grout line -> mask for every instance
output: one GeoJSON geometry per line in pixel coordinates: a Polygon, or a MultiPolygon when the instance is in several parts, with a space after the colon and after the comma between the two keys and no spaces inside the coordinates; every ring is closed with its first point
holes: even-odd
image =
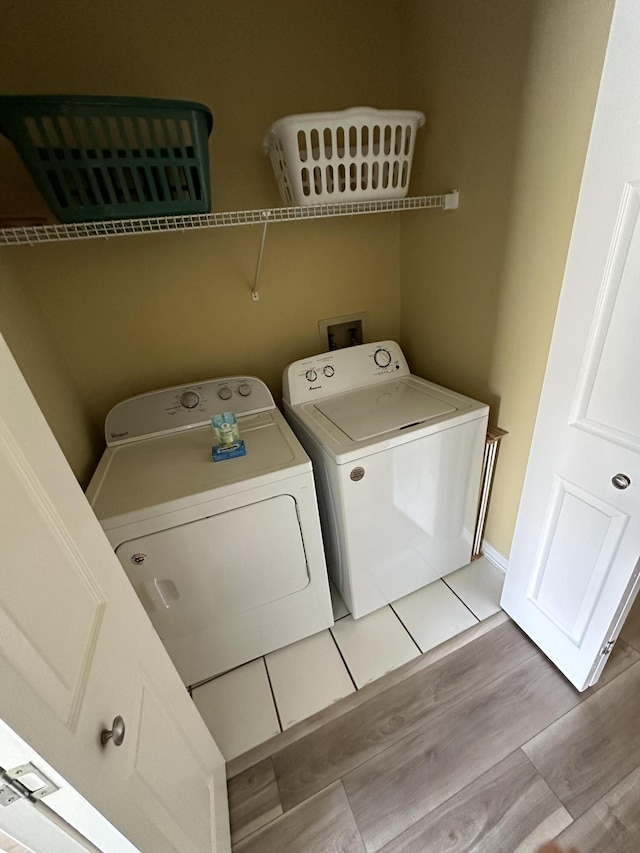
{"type": "Polygon", "coordinates": [[[271,693],[275,711],[281,734],[284,731],[276,697],[266,660],[266,656],[262,656],[262,659],[271,693]]]}
{"type": "MultiPolygon", "coordinates": [[[[468,644],[511,622],[505,613],[502,611],[465,630],[436,647],[409,661],[397,669],[387,673],[375,681],[369,683],[307,719],[300,721],[290,728],[232,760],[227,762],[227,777],[231,778],[263,759],[291,746],[317,730],[327,723],[332,722],[348,713],[361,707],[370,700],[431,667],[440,663],[452,654],[458,653],[468,644]]],[[[531,643],[531,656],[538,651],[531,643]]]]}
{"type": "Polygon", "coordinates": [[[333,589],[344,606],[346,612],[339,617],[336,617],[335,612],[333,605],[334,603],[333,596],[331,596],[332,610],[333,617],[335,622],[339,621],[347,616],[351,615],[351,612],[348,608],[338,589],[330,579],[330,589],[333,589]]]}
{"type": "Polygon", "coordinates": [[[483,621],[471,608],[467,603],[446,581],[446,577],[440,578],[447,587],[474,617],[477,621],[479,623],[483,621]]]}
{"type": "Polygon", "coordinates": [[[360,690],[359,689],[351,672],[347,663],[346,659],[341,650],[336,638],[333,633],[333,628],[328,628],[329,632],[333,640],[341,659],[349,677],[356,691],[360,690]]]}
{"type": "Polygon", "coordinates": [[[334,624],[340,621],[348,616],[352,615],[350,611],[347,609],[345,613],[344,613],[340,616],[336,617],[336,613],[332,611],[334,620],[334,624]]]}
{"type": "Polygon", "coordinates": [[[188,686],[187,689],[191,694],[198,688],[213,681],[239,669],[264,657],[265,656],[257,656],[257,657],[249,660],[223,671],[194,683],[188,686]]]}
{"type": "Polygon", "coordinates": [[[394,608],[393,603],[389,603],[389,607],[396,617],[414,644],[418,649],[419,653],[422,654],[428,650],[423,650],[413,636],[408,628],[394,608]]]}

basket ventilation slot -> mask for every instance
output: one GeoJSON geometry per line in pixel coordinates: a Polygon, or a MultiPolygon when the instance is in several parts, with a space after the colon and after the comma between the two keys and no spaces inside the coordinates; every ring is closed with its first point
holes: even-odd
{"type": "Polygon", "coordinates": [[[26,126],[41,162],[55,164],[55,168],[48,168],[46,172],[60,206],[64,208],[155,202],[200,200],[204,197],[198,168],[194,163],[195,151],[188,121],[168,119],[136,119],[128,117],[63,117],[26,118],[26,126]],[[118,160],[131,162],[131,158],[153,162],[143,166],[119,165],[118,160]]]}
{"type": "MultiPolygon", "coordinates": [[[[407,188],[408,184],[413,130],[411,126],[374,124],[373,126],[300,130],[297,135],[298,154],[301,163],[331,161],[327,165],[303,166],[300,171],[303,192],[306,197],[318,196],[325,193],[336,194],[370,189],[407,188]],[[355,158],[359,158],[358,162],[348,162],[355,158]],[[345,150],[345,137],[349,147],[345,150]]],[[[287,178],[287,169],[282,147],[279,141],[275,145],[276,169],[285,185],[286,198],[291,199],[291,191],[287,178]]]]}

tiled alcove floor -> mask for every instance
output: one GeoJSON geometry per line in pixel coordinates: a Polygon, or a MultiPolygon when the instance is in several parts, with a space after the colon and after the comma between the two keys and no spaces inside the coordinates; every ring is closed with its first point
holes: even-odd
{"type": "Polygon", "coordinates": [[[227,761],[237,756],[452,637],[498,611],[504,575],[483,556],[469,565],[361,619],[353,620],[340,596],[332,589],[335,623],[332,628],[250,662],[195,688],[191,695],[227,761]]]}

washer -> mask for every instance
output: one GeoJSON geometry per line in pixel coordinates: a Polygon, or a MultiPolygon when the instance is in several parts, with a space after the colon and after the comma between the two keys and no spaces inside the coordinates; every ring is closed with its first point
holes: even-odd
{"type": "Polygon", "coordinates": [[[333,620],[311,462],[283,417],[266,385],[256,377],[239,376],[168,388],[130,398],[111,409],[105,424],[107,447],[87,490],[88,498],[108,538],[185,684],[190,686],[333,625],[333,620]],[[226,410],[235,412],[247,455],[213,463],[210,450],[215,441],[210,418],[226,410]]]}
{"type": "Polygon", "coordinates": [[[486,405],[412,375],[399,345],[391,340],[328,352],[295,362],[285,370],[283,381],[284,414],[313,461],[329,572],[356,619],[470,563],[489,410],[486,405]]]}

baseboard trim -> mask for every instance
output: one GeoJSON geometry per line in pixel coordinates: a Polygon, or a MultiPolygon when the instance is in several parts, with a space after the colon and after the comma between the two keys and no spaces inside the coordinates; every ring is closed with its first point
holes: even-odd
{"type": "Polygon", "coordinates": [[[485,540],[483,540],[481,550],[482,555],[497,568],[501,571],[506,574],[508,567],[508,558],[505,556],[485,540]]]}

